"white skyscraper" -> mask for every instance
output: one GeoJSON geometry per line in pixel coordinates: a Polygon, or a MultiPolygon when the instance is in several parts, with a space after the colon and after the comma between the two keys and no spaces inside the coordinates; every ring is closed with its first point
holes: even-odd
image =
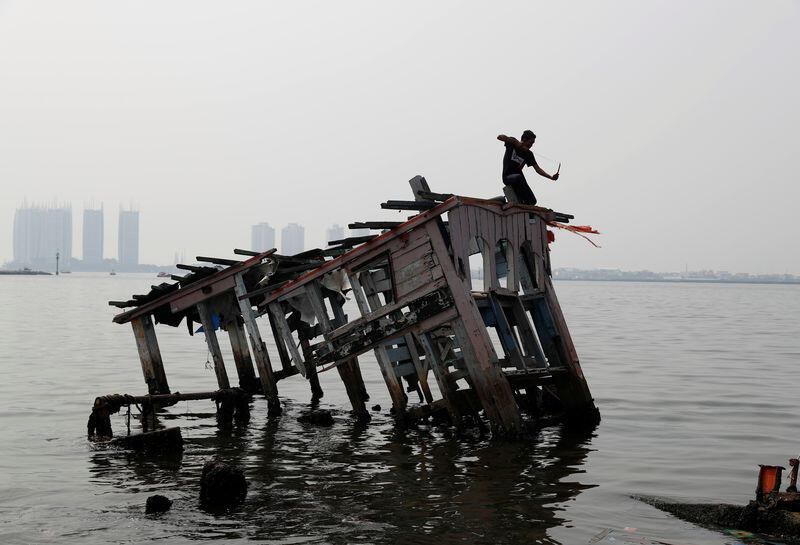
{"type": "Polygon", "coordinates": [[[118,243],[118,260],[121,267],[135,268],[139,262],[139,211],[120,209],[119,216],[118,243]]]}
{"type": "Polygon", "coordinates": [[[83,233],[82,238],[83,244],[82,249],[83,259],[84,263],[93,264],[98,264],[102,262],[103,256],[104,234],[104,215],[102,207],[98,210],[85,209],[83,213],[83,233]]]}
{"type": "Polygon", "coordinates": [[[304,251],[304,227],[295,223],[291,223],[282,229],[281,236],[281,253],[285,255],[293,255],[304,251]]]}
{"type": "Polygon", "coordinates": [[[60,262],[63,267],[69,266],[72,254],[72,211],[69,205],[53,208],[48,208],[40,206],[25,206],[15,211],[13,243],[14,261],[21,266],[46,269],[55,269],[55,258],[57,251],[60,256],[60,262]]]}
{"type": "Polygon", "coordinates": [[[268,223],[263,222],[252,226],[251,231],[251,250],[261,252],[275,248],[275,229],[271,227],[268,223]]]}

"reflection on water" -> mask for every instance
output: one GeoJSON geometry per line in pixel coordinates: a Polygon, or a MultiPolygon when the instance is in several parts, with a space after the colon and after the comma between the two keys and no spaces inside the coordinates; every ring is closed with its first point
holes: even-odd
{"type": "Polygon", "coordinates": [[[300,407],[291,405],[280,419],[268,419],[256,401],[251,424],[223,431],[203,423],[182,423],[188,435],[183,452],[172,456],[140,455],[106,448],[92,452],[90,469],[93,483],[129,491],[156,490],[178,500],[169,517],[180,517],[191,538],[243,536],[274,541],[308,535],[310,540],[341,542],[435,542],[441,539],[471,541],[555,543],[547,538],[547,529],[565,522],[559,515],[565,504],[586,489],[597,485],[569,478],[581,473],[591,444],[592,433],[572,434],[557,426],[541,429],[529,442],[502,442],[451,436],[449,430],[423,426],[406,430],[396,429],[388,418],[370,425],[360,424],[343,412],[338,414],[333,428],[310,427],[295,421],[300,407]],[[243,468],[250,484],[247,502],[222,517],[212,517],[197,508],[201,465],[213,457],[243,468]]]}

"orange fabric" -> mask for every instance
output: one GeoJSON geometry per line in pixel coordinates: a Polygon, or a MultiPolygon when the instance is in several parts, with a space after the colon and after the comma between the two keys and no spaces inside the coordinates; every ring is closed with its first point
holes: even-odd
{"type": "MultiPolygon", "coordinates": [[[[578,235],[590,242],[595,247],[599,248],[601,247],[585,235],[587,234],[601,234],[597,230],[587,225],[581,226],[564,224],[556,222],[547,222],[548,226],[566,230],[578,235]]],[[[548,242],[551,242],[549,232],[548,234],[548,242]]]]}

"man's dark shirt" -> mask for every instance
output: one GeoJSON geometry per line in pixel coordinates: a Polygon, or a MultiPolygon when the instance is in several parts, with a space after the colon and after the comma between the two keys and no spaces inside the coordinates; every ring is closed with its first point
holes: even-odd
{"type": "Polygon", "coordinates": [[[503,178],[512,174],[522,174],[522,170],[525,165],[529,166],[533,166],[537,164],[533,154],[531,150],[523,147],[518,147],[514,144],[506,141],[505,146],[506,150],[503,159],[503,167],[502,174],[503,178]]]}

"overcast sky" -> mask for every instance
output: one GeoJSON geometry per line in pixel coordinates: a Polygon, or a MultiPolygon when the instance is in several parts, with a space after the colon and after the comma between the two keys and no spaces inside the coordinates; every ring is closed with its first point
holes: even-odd
{"type": "Polygon", "coordinates": [[[80,258],[83,203],[105,204],[105,257],[116,257],[117,209],[133,202],[140,210],[140,262],[171,263],[174,251],[227,257],[234,247],[249,247],[251,225],[265,220],[278,229],[292,220],[305,225],[307,247],[320,245],[329,224],[405,217],[402,213],[379,210],[381,200],[410,198],[407,179],[424,174],[433,190],[483,197],[501,194],[499,132],[516,136],[529,127],[538,135],[534,151],[548,172],[556,168],[545,156],[564,163],[558,182],[527,174],[541,205],[576,215],[575,224],[591,224],[602,232],[597,250],[570,233],[556,232],[554,266],[673,270],[709,268],[745,272],[800,272],[797,157],[800,140],[800,3],[787,1],[507,2],[497,3],[403,2],[391,7],[379,2],[189,2],[3,2],[0,7],[0,263],[12,257],[13,212],[24,202],[72,202],[75,256],[80,258]]]}

